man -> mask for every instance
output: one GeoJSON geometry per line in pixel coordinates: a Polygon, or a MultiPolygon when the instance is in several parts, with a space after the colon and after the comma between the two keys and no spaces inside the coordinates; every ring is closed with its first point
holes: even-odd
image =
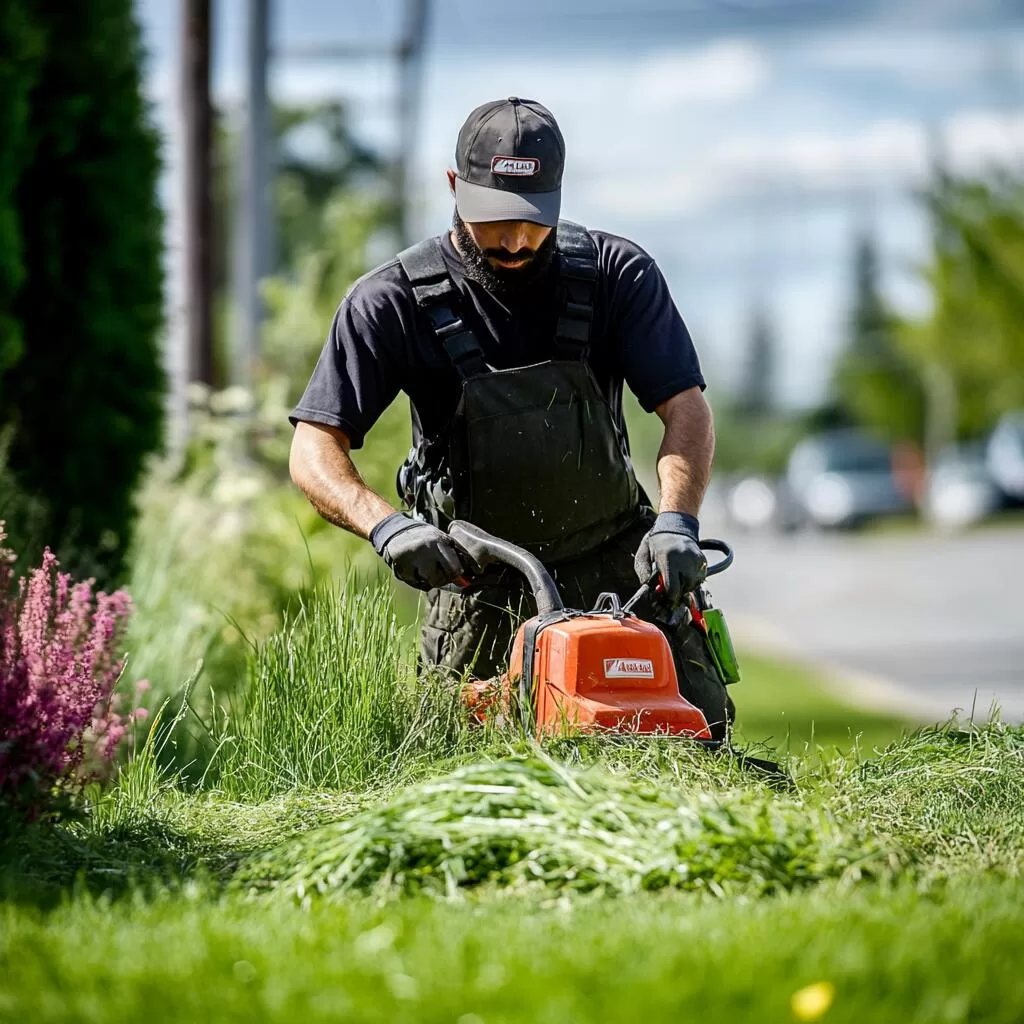
{"type": "Polygon", "coordinates": [[[672,643],[683,695],[702,708],[716,737],[724,736],[733,708],[696,629],[671,612],[704,580],[707,564],[698,544],[698,514],[711,469],[715,435],[696,352],[659,269],[647,253],[626,239],[559,220],[565,142],[552,114],[538,102],[512,97],[482,105],[470,114],[458,135],[456,169],[447,171],[456,210],[452,232],[418,244],[356,282],[342,301],[305,394],[290,416],[295,428],[290,463],[292,477],[323,517],[369,540],[400,580],[429,592],[420,648],[422,660],[487,678],[502,670],[519,620],[529,612],[521,581],[509,569],[474,579],[468,557],[443,531],[454,517],[468,520],[533,552],[547,564],[570,607],[590,608],[603,589],[627,595],[658,573],[664,590],[637,607],[640,614],[660,624],[672,643]],[[399,474],[399,491],[411,512],[400,512],[364,484],[348,455],[401,390],[411,398],[414,448],[399,474]],[[657,463],[661,509],[656,515],[634,477],[621,404],[624,381],[665,426],[657,463]]]}

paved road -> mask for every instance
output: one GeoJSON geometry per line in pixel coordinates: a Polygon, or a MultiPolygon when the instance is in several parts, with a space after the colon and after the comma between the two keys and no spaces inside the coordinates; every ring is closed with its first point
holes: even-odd
{"type": "Polygon", "coordinates": [[[864,701],[890,705],[929,719],[944,718],[956,707],[986,718],[992,701],[999,701],[1004,721],[1024,721],[1024,529],[988,529],[960,537],[911,534],[771,537],[733,536],[736,565],[710,583],[711,594],[727,613],[737,640],[774,647],[835,670],[836,682],[864,701]]]}

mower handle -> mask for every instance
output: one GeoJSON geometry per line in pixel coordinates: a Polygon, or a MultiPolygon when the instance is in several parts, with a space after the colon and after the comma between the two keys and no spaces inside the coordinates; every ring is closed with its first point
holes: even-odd
{"type": "MultiPolygon", "coordinates": [[[[732,548],[724,541],[709,538],[698,541],[700,548],[705,551],[713,551],[721,553],[726,557],[711,566],[706,570],[706,577],[713,576],[727,569],[734,562],[734,554],[732,548]]],[[[623,611],[630,612],[647,593],[652,591],[657,594],[664,592],[664,585],[660,576],[655,571],[651,578],[636,591],[622,607],[623,611]]]]}
{"type": "MultiPolygon", "coordinates": [[[[526,580],[536,604],[538,616],[565,609],[564,604],[553,579],[538,558],[522,548],[496,536],[466,521],[455,520],[448,526],[448,534],[472,559],[476,572],[496,563],[509,566],[522,574],[526,580]]],[[[726,557],[708,568],[706,575],[710,577],[727,569],[734,561],[734,554],[727,542],[709,538],[699,541],[702,550],[722,553],[726,557]]],[[[622,607],[627,612],[649,588],[661,583],[655,575],[622,607]]]]}
{"type": "Polygon", "coordinates": [[[564,609],[564,605],[554,581],[538,558],[522,548],[495,536],[466,521],[456,520],[448,526],[448,534],[470,556],[478,571],[493,563],[506,565],[518,571],[525,577],[535,601],[538,615],[543,615],[564,609]]]}
{"type": "Polygon", "coordinates": [[[718,574],[730,567],[734,559],[733,549],[724,541],[715,539],[701,539],[698,544],[703,551],[714,551],[724,554],[724,558],[707,569],[706,576],[709,577],[718,574]]]}

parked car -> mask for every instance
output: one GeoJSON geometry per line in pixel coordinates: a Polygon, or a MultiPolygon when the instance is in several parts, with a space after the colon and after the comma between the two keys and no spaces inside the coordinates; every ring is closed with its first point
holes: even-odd
{"type": "Polygon", "coordinates": [[[748,531],[759,531],[778,526],[779,503],[777,482],[759,474],[748,474],[732,481],[728,488],[725,498],[725,507],[730,528],[748,531]]]}
{"type": "Polygon", "coordinates": [[[938,526],[950,529],[962,528],[981,521],[996,511],[1003,504],[1003,495],[990,474],[986,459],[987,444],[981,443],[945,449],[938,456],[930,474],[923,504],[923,511],[928,520],[938,526]]]}
{"type": "Polygon", "coordinates": [[[896,483],[891,448],[858,429],[843,429],[815,435],[798,443],[791,452],[779,495],[780,508],[778,518],[782,526],[808,525],[830,529],[849,529],[881,516],[910,512],[914,509],[911,499],[896,483]]]}
{"type": "Polygon", "coordinates": [[[1006,497],[1014,504],[1024,504],[1024,410],[1003,414],[989,438],[985,453],[986,466],[991,477],[1006,497]]]}

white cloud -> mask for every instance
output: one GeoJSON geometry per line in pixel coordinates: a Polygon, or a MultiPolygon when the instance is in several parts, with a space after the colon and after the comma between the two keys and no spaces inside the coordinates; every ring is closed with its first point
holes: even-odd
{"type": "Polygon", "coordinates": [[[765,86],[770,78],[771,66],[763,48],[747,39],[721,40],[699,49],[663,52],[644,59],[634,73],[628,75],[636,103],[662,109],[688,104],[728,104],[747,99],[765,86]]]}
{"type": "Polygon", "coordinates": [[[814,34],[786,47],[789,61],[810,71],[821,73],[848,72],[890,77],[920,91],[949,93],[986,81],[993,87],[1004,86],[1015,78],[1019,82],[1024,71],[1024,34],[1017,28],[1008,26],[997,33],[992,31],[968,33],[912,30],[870,31],[814,34]]]}
{"type": "Polygon", "coordinates": [[[788,184],[811,188],[836,188],[882,177],[920,172],[924,167],[924,135],[919,125],[913,122],[884,119],[870,124],[862,130],[848,133],[807,131],[784,136],[740,136],[724,142],[711,156],[712,171],[725,189],[732,183],[741,187],[769,182],[784,186],[788,184]]]}
{"type": "Polygon", "coordinates": [[[732,134],[710,147],[690,154],[685,162],[668,162],[671,171],[646,176],[634,189],[622,190],[613,178],[591,182],[587,190],[590,201],[598,205],[627,204],[630,214],[662,216],[668,211],[677,216],[693,215],[710,205],[747,195],[779,189],[831,190],[891,182],[894,178],[919,177],[927,167],[925,137],[921,127],[912,122],[882,120],[848,133],[803,131],[782,135],[749,131],[744,134],[732,134]]]}
{"type": "MultiPolygon", "coordinates": [[[[584,185],[588,203],[641,217],[687,216],[737,197],[782,189],[816,192],[907,188],[924,182],[930,172],[931,148],[927,127],[920,122],[898,119],[882,119],[842,132],[806,131],[783,135],[752,132],[731,135],[706,150],[689,154],[686,161],[664,161],[663,169],[636,179],[632,188],[623,188],[618,174],[592,179],[584,185]]],[[[992,165],[1024,160],[1024,115],[981,111],[964,111],[952,115],[939,125],[939,133],[950,167],[959,172],[976,173],[992,165]]]]}
{"type": "Polygon", "coordinates": [[[1020,164],[1024,159],[1024,113],[1002,114],[990,111],[964,111],[952,115],[943,124],[941,138],[953,170],[963,173],[980,173],[993,164],[1020,164]]]}

